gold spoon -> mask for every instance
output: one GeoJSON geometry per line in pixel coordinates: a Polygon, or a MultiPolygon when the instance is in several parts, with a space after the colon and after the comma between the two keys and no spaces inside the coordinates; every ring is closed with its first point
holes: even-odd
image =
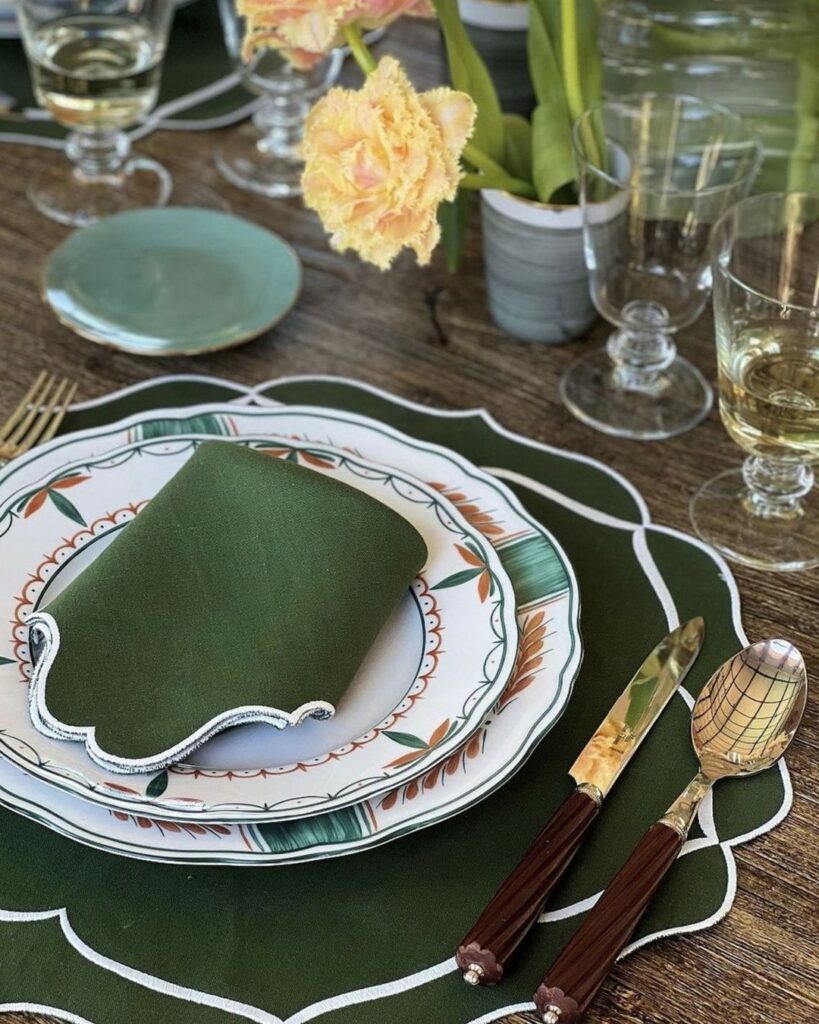
{"type": "Polygon", "coordinates": [[[701,769],[660,820],[650,828],[587,917],[580,928],[549,969],[534,997],[543,1024],[576,1024],[594,998],[618,956],[630,940],[643,913],[681,849],[703,799],[717,781],[723,778],[751,775],[771,767],[783,754],[794,736],[804,711],[808,689],[805,665],[799,650],[786,640],[774,639],[750,645],[723,664],[705,685],[692,710],[691,736],[701,769]]]}

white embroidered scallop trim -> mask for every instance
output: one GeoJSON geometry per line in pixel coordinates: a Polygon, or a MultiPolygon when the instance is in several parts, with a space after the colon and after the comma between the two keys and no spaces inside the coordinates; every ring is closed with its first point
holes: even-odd
{"type": "Polygon", "coordinates": [[[30,632],[37,631],[43,639],[43,651],[33,671],[29,692],[30,714],[35,727],[44,734],[56,739],[84,742],[87,751],[92,760],[105,769],[122,774],[144,773],[159,770],[184,759],[213,736],[229,727],[254,722],[262,722],[280,729],[298,725],[309,717],[324,721],[334,716],[336,707],[323,700],[308,701],[289,712],[263,705],[244,705],[229,710],[213,718],[182,741],[165,750],[144,758],[124,758],[106,751],[97,743],[95,727],[69,725],[55,718],[48,709],[46,702],[46,686],[49,673],[59,652],[60,642],[59,626],[53,616],[46,612],[38,612],[27,619],[30,632]]]}

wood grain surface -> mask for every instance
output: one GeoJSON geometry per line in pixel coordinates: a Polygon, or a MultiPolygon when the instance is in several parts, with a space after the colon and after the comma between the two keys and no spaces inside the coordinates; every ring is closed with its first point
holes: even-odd
{"type": "MultiPolygon", "coordinates": [[[[479,236],[474,229],[461,273],[450,277],[440,259],[424,270],[406,256],[387,274],[331,251],[318,221],[296,201],[269,201],[224,185],[213,168],[211,154],[219,133],[157,133],[139,143],[139,149],[163,160],[181,186],[197,182],[212,186],[241,214],[280,233],[296,247],[305,267],[304,292],[296,308],[275,331],[241,348],[198,358],[145,359],[98,348],[59,325],[39,297],[42,260],[68,233],[32,211],[24,192],[32,170],[61,156],[41,148],[3,145],[0,201],[0,418],[9,412],[37,370],[46,367],[78,379],[83,400],[163,373],[204,373],[252,384],[287,374],[324,373],[353,376],[419,402],[448,408],[486,407],[504,425],[528,436],[592,456],[627,476],[644,493],[654,521],[689,531],[688,499],[707,478],[740,462],[740,453],[725,434],[716,412],[692,433],[664,442],[641,443],[611,439],[580,424],[566,412],[557,394],[560,375],[578,355],[603,341],[609,328],[599,322],[584,341],[558,347],[535,347],[516,341],[492,326],[486,306],[479,236]]],[[[792,813],[774,832],[736,850],[739,890],[730,916],[707,933],[661,941],[619,963],[588,1016],[589,1024],[815,1024],[819,1016],[819,702],[813,685],[803,726],[788,757],[795,789],[792,813]]],[[[765,574],[736,567],[746,630],[752,640],[781,634],[803,650],[813,681],[819,672],[819,574],[765,574]]],[[[442,75],[436,26],[409,21],[394,29],[381,46],[406,59],[417,85],[434,84],[442,75]]],[[[716,370],[711,316],[709,312],[679,338],[681,348],[711,380],[716,370]]],[[[0,1013],[1,1024],[41,1024],[46,1018],[0,1013]]]]}

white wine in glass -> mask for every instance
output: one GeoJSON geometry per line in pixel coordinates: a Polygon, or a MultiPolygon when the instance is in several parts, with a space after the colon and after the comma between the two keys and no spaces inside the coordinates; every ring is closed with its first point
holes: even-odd
{"type": "Polygon", "coordinates": [[[814,467],[819,461],[819,195],[792,193],[755,195],[736,204],[716,225],[713,237],[714,309],[718,356],[720,413],[729,435],[748,455],[741,469],[726,471],[704,485],[691,501],[691,518],[699,535],[732,559],[762,569],[797,570],[819,565],[819,494],[814,487],[814,467]]]}
{"type": "Polygon", "coordinates": [[[158,96],[164,43],[149,26],[122,17],[82,15],[58,19],[37,29],[30,40],[31,70],[36,99],[61,123],[75,128],[96,129],[119,129],[128,127],[146,116],[154,106],[158,96]]]}
{"type": "Polygon", "coordinates": [[[162,65],[173,9],[173,0],[19,0],[20,18],[36,99],[62,125],[70,130],[65,149],[72,163],[72,168],[45,167],[29,185],[29,196],[36,207],[48,216],[68,225],[83,225],[110,214],[137,207],[165,204],[171,193],[171,179],[166,169],[152,159],[130,155],[130,142],[124,131],[145,119],[158,101],[162,65]]]}
{"type": "Polygon", "coordinates": [[[725,343],[725,358],[720,360],[719,373],[720,404],[723,421],[733,440],[745,450],[761,457],[798,463],[819,461],[819,337],[809,338],[803,328],[785,323],[764,322],[739,331],[734,341],[725,343]]]}

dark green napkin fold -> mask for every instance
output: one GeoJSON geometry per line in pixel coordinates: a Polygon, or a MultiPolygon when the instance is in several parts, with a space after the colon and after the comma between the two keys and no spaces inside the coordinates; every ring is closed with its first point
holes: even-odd
{"type": "Polygon", "coordinates": [[[330,476],[227,442],[206,442],[94,562],[40,613],[31,618],[32,646],[39,654],[32,683],[32,716],[39,729],[62,738],[83,739],[93,759],[115,771],[148,771],[177,761],[215,732],[244,720],[264,720],[279,725],[296,724],[306,716],[330,717],[394,606],[427,559],[426,545],[414,527],[386,505],[330,476]]]}

